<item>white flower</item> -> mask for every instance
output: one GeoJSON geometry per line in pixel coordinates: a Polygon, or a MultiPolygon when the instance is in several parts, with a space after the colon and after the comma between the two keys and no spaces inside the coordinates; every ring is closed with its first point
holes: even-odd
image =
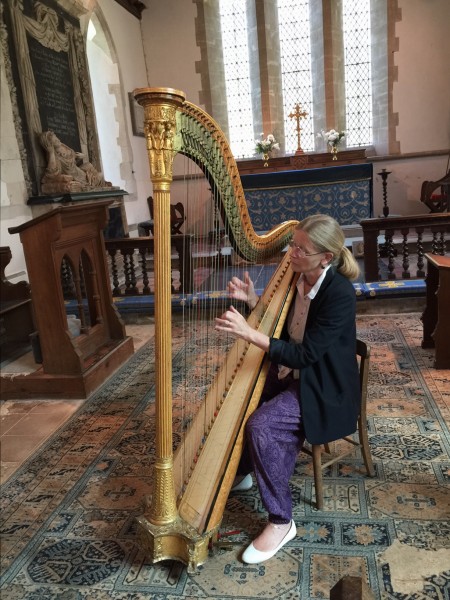
{"type": "Polygon", "coordinates": [[[279,143],[277,143],[273,134],[269,134],[264,140],[264,135],[265,134],[261,133],[261,140],[255,140],[255,152],[258,154],[266,154],[271,152],[274,150],[279,150],[279,143]]]}
{"type": "Polygon", "coordinates": [[[345,131],[338,132],[334,129],[332,129],[327,132],[323,130],[317,135],[326,141],[325,142],[331,146],[338,146],[341,141],[345,136],[345,131]]]}

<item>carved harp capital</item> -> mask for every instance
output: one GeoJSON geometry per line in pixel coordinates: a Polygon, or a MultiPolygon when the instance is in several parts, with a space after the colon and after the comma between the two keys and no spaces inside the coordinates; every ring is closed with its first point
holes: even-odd
{"type": "Polygon", "coordinates": [[[144,129],[147,145],[151,177],[153,184],[172,182],[173,160],[176,153],[174,146],[176,131],[176,109],[184,103],[185,95],[180,91],[169,88],[142,88],[133,91],[136,101],[144,107],[144,129]]]}

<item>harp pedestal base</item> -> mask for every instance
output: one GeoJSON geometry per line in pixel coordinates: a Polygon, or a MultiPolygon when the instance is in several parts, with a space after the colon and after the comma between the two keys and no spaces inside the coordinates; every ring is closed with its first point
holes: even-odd
{"type": "Polygon", "coordinates": [[[208,559],[209,543],[216,533],[218,528],[202,534],[180,519],[166,525],[155,525],[149,522],[144,515],[136,518],[138,543],[153,563],[165,560],[176,560],[186,564],[188,573],[195,573],[197,568],[208,559]]]}

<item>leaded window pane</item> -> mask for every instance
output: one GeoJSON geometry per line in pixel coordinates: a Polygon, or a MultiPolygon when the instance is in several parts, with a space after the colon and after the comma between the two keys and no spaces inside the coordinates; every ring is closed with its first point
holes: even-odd
{"type": "Polygon", "coordinates": [[[370,20],[370,0],[343,0],[343,30],[345,54],[345,81],[347,146],[366,146],[372,144],[372,102],[371,79],[371,43],[370,20]]]}
{"type": "Polygon", "coordinates": [[[285,134],[285,152],[292,155],[297,150],[298,142],[296,127],[296,120],[289,117],[295,110],[296,103],[300,105],[302,110],[307,113],[306,118],[301,119],[301,146],[304,151],[314,150],[313,116],[310,28],[310,12],[309,0],[278,0],[278,13],[282,79],[284,124],[285,134]]]}
{"type": "Polygon", "coordinates": [[[228,132],[229,144],[236,158],[251,156],[254,152],[254,134],[251,91],[248,40],[246,10],[246,3],[241,0],[220,0],[220,11],[224,65],[229,127],[228,132]]]}

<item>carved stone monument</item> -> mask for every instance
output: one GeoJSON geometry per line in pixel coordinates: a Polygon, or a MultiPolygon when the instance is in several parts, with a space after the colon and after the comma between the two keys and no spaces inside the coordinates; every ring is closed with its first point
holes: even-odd
{"type": "Polygon", "coordinates": [[[41,182],[41,191],[46,194],[94,191],[112,188],[112,184],[104,180],[103,174],[95,169],[93,165],[87,161],[82,153],[76,152],[60,141],[53,131],[47,131],[42,133],[39,137],[41,144],[46,151],[47,157],[47,164],[41,182]]]}
{"type": "Polygon", "coordinates": [[[62,143],[84,156],[86,161],[91,163],[96,170],[101,171],[99,150],[87,61],[86,49],[79,21],[81,7],[79,3],[64,3],[65,9],[56,0],[1,0],[4,34],[2,38],[2,48],[5,58],[6,74],[10,90],[17,138],[20,146],[25,176],[30,197],[44,193],[40,186],[47,164],[47,158],[39,140],[41,133],[52,130],[62,143]]]}

